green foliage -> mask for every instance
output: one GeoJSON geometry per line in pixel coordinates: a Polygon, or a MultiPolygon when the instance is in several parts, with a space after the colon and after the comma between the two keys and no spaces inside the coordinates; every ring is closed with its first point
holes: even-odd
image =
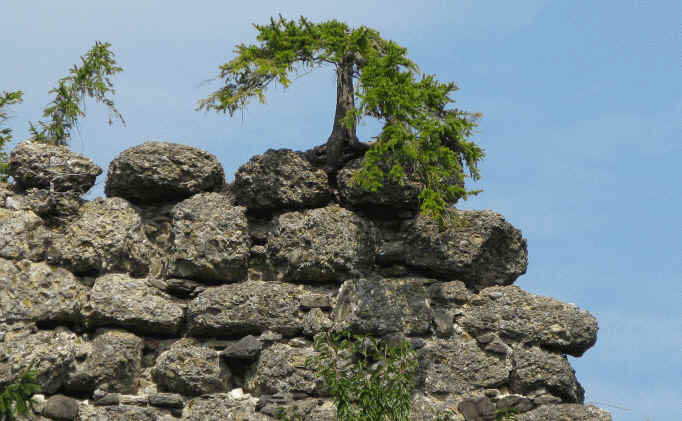
{"type": "Polygon", "coordinates": [[[82,109],[85,98],[89,97],[107,106],[110,112],[108,123],[112,124],[114,118],[118,118],[125,125],[124,119],[116,108],[112,99],[106,95],[115,93],[110,77],[123,70],[117,66],[113,53],[109,48],[111,44],[98,42],[82,57],[80,66],[75,65],[69,71],[69,75],[59,80],[57,87],[48,92],[55,95],[54,99],[43,111],[43,116],[50,119],[46,122],[40,121],[38,127],[29,122],[29,129],[34,141],[59,145],[68,145],[73,129],[78,129],[78,118],[86,116],[82,109]]]}
{"type": "Polygon", "coordinates": [[[377,31],[363,26],[354,28],[335,20],[315,24],[302,17],[297,20],[271,19],[269,25],[256,25],[258,45],[239,44],[235,49],[236,57],[220,67],[219,77],[225,81],[224,86],[199,102],[199,108],[232,114],[247,105],[253,97],[265,102],[265,89],[275,81],[287,88],[291,82],[290,73],[330,64],[338,69],[351,67],[356,89],[349,88],[359,104],[346,112],[340,122],[353,131],[363,117],[373,117],[384,121],[383,129],[366,153],[363,167],[354,176],[355,184],[369,191],[377,192],[387,181],[403,183],[408,176],[424,185],[420,194],[421,212],[443,222],[448,208],[459,200],[479,192],[465,190],[464,177],[479,178],[478,163],[484,156],[484,150],[469,140],[480,114],[447,108],[453,101],[451,95],[457,88],[454,83],[441,83],[432,75],[420,74],[417,65],[406,57],[407,50],[392,41],[383,39],[377,31]]]}
{"type": "MultiPolygon", "coordinates": [[[[414,387],[413,379],[417,364],[414,351],[407,341],[397,346],[380,343],[372,338],[351,335],[347,333],[323,333],[316,336],[314,346],[319,355],[307,361],[307,366],[321,376],[336,407],[338,421],[364,420],[369,421],[408,421],[411,408],[411,398],[414,387]]],[[[281,418],[291,421],[300,420],[300,415],[293,415],[281,418]]]]}
{"type": "Polygon", "coordinates": [[[33,403],[31,399],[32,395],[40,391],[40,387],[36,382],[37,371],[33,370],[31,365],[22,373],[16,382],[6,387],[4,391],[0,394],[0,420],[6,420],[10,421],[14,420],[17,415],[28,415],[29,409],[33,410],[33,403]]]}
{"type": "Polygon", "coordinates": [[[8,158],[7,153],[3,151],[4,145],[10,141],[12,137],[10,128],[1,128],[9,118],[8,112],[5,107],[22,102],[23,98],[23,91],[15,91],[9,92],[3,91],[0,97],[0,182],[6,182],[8,178],[8,158]]]}

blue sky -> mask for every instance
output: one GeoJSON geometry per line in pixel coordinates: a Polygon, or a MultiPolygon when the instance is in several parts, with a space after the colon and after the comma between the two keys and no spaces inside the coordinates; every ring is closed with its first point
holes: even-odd
{"type": "MultiPolygon", "coordinates": [[[[682,199],[680,186],[681,32],[682,4],[678,1],[542,1],[492,2],[449,0],[425,1],[420,8],[412,1],[201,1],[118,0],[114,2],[2,0],[0,90],[24,90],[25,102],[13,108],[10,124],[17,140],[27,138],[27,121],[39,121],[42,109],[51,99],[47,92],[96,40],[111,42],[123,72],[115,78],[115,102],[129,124],[106,126],[106,111],[98,104],[90,103],[70,148],[94,159],[104,170],[120,151],[148,140],[172,141],[200,147],[218,156],[229,177],[250,157],[269,148],[306,149],[325,142],[331,128],[335,97],[334,72],[326,67],[299,79],[285,93],[280,86],[270,91],[267,105],[252,104],[241,118],[193,111],[197,101],[219,86],[217,82],[201,84],[217,75],[218,66],[231,58],[235,44],[256,40],[251,23],[264,23],[279,12],[290,19],[303,15],[315,21],[337,18],[353,25],[368,25],[407,48],[410,56],[425,71],[461,87],[455,96],[459,108],[484,113],[475,140],[488,151],[481,168],[482,180],[471,187],[485,190],[480,196],[458,205],[465,209],[491,209],[501,213],[528,238],[529,268],[516,284],[529,291],[573,303],[592,312],[601,321],[598,343],[580,359],[570,359],[587,393],[585,399],[611,411],[616,421],[676,421],[682,418],[682,251],[680,246],[682,199]]],[[[377,124],[369,121],[361,130],[361,139],[376,135],[377,124]]],[[[88,197],[103,196],[104,174],[88,197]]]]}

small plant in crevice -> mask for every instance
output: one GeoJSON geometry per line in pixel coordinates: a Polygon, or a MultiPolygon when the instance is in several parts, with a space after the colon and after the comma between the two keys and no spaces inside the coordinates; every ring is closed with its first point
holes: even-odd
{"type": "Polygon", "coordinates": [[[9,385],[0,394],[0,421],[11,421],[15,420],[17,415],[27,416],[30,410],[34,410],[33,405],[32,396],[40,391],[40,386],[36,382],[37,371],[32,368],[32,363],[19,377],[16,382],[9,385]]]}

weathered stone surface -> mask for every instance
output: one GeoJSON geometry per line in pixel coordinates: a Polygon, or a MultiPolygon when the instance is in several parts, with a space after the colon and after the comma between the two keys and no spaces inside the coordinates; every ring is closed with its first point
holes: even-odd
{"type": "Polygon", "coordinates": [[[148,285],[144,279],[131,278],[123,274],[107,274],[97,278],[91,290],[89,300],[82,312],[86,324],[89,328],[112,325],[122,327],[130,331],[154,335],[169,335],[178,333],[184,316],[184,308],[177,300],[158,290],[148,285]]]}
{"type": "Polygon", "coordinates": [[[57,218],[61,221],[66,221],[78,214],[80,207],[85,201],[80,197],[80,193],[76,192],[58,192],[45,189],[39,189],[33,188],[27,190],[22,197],[21,204],[22,209],[32,210],[35,214],[43,218],[53,219],[57,218]]]}
{"type": "Polygon", "coordinates": [[[94,184],[97,176],[102,173],[102,169],[95,164],[92,160],[69,150],[67,146],[58,146],[26,141],[18,144],[10,154],[9,163],[9,172],[19,186],[25,189],[32,188],[40,188],[58,191],[75,191],[81,193],[87,192],[94,184]]]}
{"type": "Polygon", "coordinates": [[[516,394],[510,394],[505,396],[499,397],[495,403],[496,409],[501,411],[506,410],[515,410],[518,412],[526,412],[534,407],[532,400],[524,396],[516,394]]]}
{"type": "Polygon", "coordinates": [[[287,344],[277,343],[262,351],[259,361],[246,375],[245,382],[245,391],[257,396],[264,395],[271,395],[282,392],[299,393],[304,393],[311,396],[319,396],[323,394],[323,383],[316,373],[306,367],[306,359],[315,355],[312,346],[304,347],[295,347],[287,344]]]}
{"type": "Polygon", "coordinates": [[[353,276],[366,269],[373,263],[376,238],[375,229],[371,223],[347,210],[335,205],[328,207],[282,214],[273,220],[274,229],[269,233],[266,249],[270,262],[286,281],[319,283],[338,282],[353,276]]]}
{"type": "Polygon", "coordinates": [[[150,405],[157,407],[169,408],[182,409],[184,406],[184,400],[182,395],[174,393],[153,393],[148,396],[148,401],[150,405]]]}
{"type": "Polygon", "coordinates": [[[487,288],[470,300],[471,306],[460,321],[463,327],[473,335],[478,336],[488,332],[496,332],[503,339],[526,344],[535,344],[547,349],[569,354],[575,356],[580,356],[596,342],[598,328],[597,321],[590,313],[571,304],[566,304],[553,299],[528,293],[515,286],[487,288]]]}
{"type": "Polygon", "coordinates": [[[42,412],[42,415],[57,420],[68,420],[66,421],[74,420],[78,416],[79,402],[72,398],[62,395],[54,395],[48,399],[42,412]]]}
{"type": "Polygon", "coordinates": [[[81,403],[79,410],[79,414],[78,421],[166,421],[174,418],[164,417],[158,409],[127,405],[113,406],[92,406],[81,403]]]}
{"type": "Polygon", "coordinates": [[[518,347],[514,350],[512,360],[513,368],[510,378],[511,390],[516,393],[527,394],[537,389],[544,388],[553,394],[559,396],[567,403],[584,403],[584,390],[576,378],[575,372],[571,367],[566,357],[562,355],[545,351],[537,347],[518,347]]]}
{"type": "Polygon", "coordinates": [[[220,336],[237,337],[249,334],[258,334],[268,329],[281,333],[286,336],[295,336],[302,328],[302,320],[298,313],[300,292],[296,286],[288,283],[256,281],[247,281],[242,283],[225,285],[208,288],[191,301],[188,308],[188,326],[190,335],[209,336],[220,336]]]}
{"type": "Polygon", "coordinates": [[[413,394],[412,404],[411,408],[410,421],[466,421],[462,415],[457,411],[456,402],[449,400],[443,400],[418,392],[413,394]]]}
{"type": "Polygon", "coordinates": [[[429,332],[433,314],[428,302],[425,289],[423,285],[424,279],[414,278],[400,279],[363,278],[356,280],[348,280],[341,286],[334,312],[334,326],[336,330],[349,330],[354,333],[382,336],[387,334],[401,332],[409,336],[415,336],[424,335],[429,332]]]}
{"type": "Polygon", "coordinates": [[[36,214],[31,211],[17,210],[9,210],[0,208],[0,258],[12,259],[15,260],[27,259],[38,261],[44,259],[47,244],[49,237],[49,233],[44,226],[43,222],[36,214]]]}
{"type": "Polygon", "coordinates": [[[241,166],[235,174],[233,189],[238,204],[245,206],[251,211],[258,212],[271,211],[275,209],[296,209],[320,207],[325,205],[331,198],[326,172],[314,168],[298,154],[288,149],[281,149],[277,150],[269,149],[264,154],[254,156],[245,164],[241,166]]]}
{"type": "Polygon", "coordinates": [[[143,340],[132,333],[120,330],[99,330],[94,339],[80,352],[88,354],[83,361],[76,361],[74,369],[70,371],[63,389],[72,392],[92,392],[96,389],[109,392],[128,393],[136,393],[138,386],[138,377],[141,371],[143,340]]]}
{"type": "Polygon", "coordinates": [[[63,234],[55,237],[53,244],[48,248],[48,263],[65,266],[77,274],[93,275],[117,271],[129,272],[135,275],[143,275],[147,273],[151,256],[155,252],[145,236],[139,210],[121,198],[102,199],[98,198],[82,206],[80,216],[71,223],[67,225],[63,234]]]}
{"type": "Polygon", "coordinates": [[[0,322],[10,323],[18,321],[45,322],[57,322],[74,323],[80,320],[79,311],[87,299],[87,288],[78,282],[74,275],[64,269],[52,267],[42,263],[34,263],[27,261],[14,262],[0,258],[0,322]]]}
{"type": "Polygon", "coordinates": [[[234,282],[243,280],[247,273],[249,250],[251,244],[245,212],[245,208],[231,205],[224,195],[216,193],[205,193],[195,195],[181,202],[175,206],[172,213],[173,221],[173,250],[168,272],[169,276],[213,282],[234,282]]]}
{"type": "Polygon", "coordinates": [[[303,334],[308,337],[314,337],[316,334],[327,331],[333,327],[333,323],[329,316],[319,308],[313,308],[303,316],[303,334]]]}
{"type": "Polygon", "coordinates": [[[381,244],[377,254],[377,262],[386,265],[400,263],[443,278],[461,280],[470,288],[478,290],[493,285],[507,285],[513,283],[519,275],[525,273],[527,265],[527,251],[526,240],[522,237],[521,232],[505,221],[501,214],[490,211],[457,211],[455,223],[445,230],[441,230],[439,224],[432,219],[422,216],[404,222],[397,232],[384,232],[385,241],[381,244]]]}
{"type": "Polygon", "coordinates": [[[465,284],[461,281],[450,281],[448,282],[438,282],[431,285],[427,289],[430,299],[434,302],[443,305],[451,305],[464,304],[468,302],[472,295],[472,293],[467,289],[465,284]]]}
{"type": "Polygon", "coordinates": [[[182,421],[272,421],[272,418],[256,412],[255,407],[257,399],[247,395],[236,397],[227,393],[214,394],[197,397],[189,401],[185,406],[182,413],[182,421]]]}
{"type": "Polygon", "coordinates": [[[50,395],[56,393],[63,384],[72,364],[81,354],[81,348],[84,341],[72,332],[65,328],[58,328],[54,330],[33,332],[29,331],[9,332],[4,335],[4,340],[0,344],[0,389],[15,381],[23,371],[32,361],[33,367],[37,372],[37,380],[41,388],[41,392],[50,395]]]}
{"type": "Polygon", "coordinates": [[[214,155],[200,149],[184,145],[162,142],[147,142],[125,150],[110,163],[105,186],[105,194],[110,197],[115,196],[123,197],[135,203],[179,201],[198,193],[220,191],[225,185],[223,168],[214,155]]]}
{"type": "Polygon", "coordinates": [[[227,346],[224,350],[220,352],[220,355],[227,360],[246,361],[256,361],[262,349],[262,342],[252,335],[249,335],[227,346]]]}
{"type": "Polygon", "coordinates": [[[507,382],[511,369],[511,365],[505,358],[492,355],[482,351],[474,341],[456,338],[445,340],[441,339],[430,341],[421,349],[417,353],[419,364],[417,377],[425,393],[436,394],[445,394],[450,393],[461,394],[475,390],[493,387],[507,382]]]}
{"type": "Polygon", "coordinates": [[[458,404],[458,410],[464,417],[466,421],[493,421],[496,419],[495,410],[495,406],[489,398],[484,396],[484,397],[465,399],[458,404]]]}
{"type": "Polygon", "coordinates": [[[396,213],[405,212],[412,214],[416,213],[419,208],[418,196],[423,186],[419,183],[408,178],[402,185],[394,182],[385,182],[383,187],[375,192],[370,192],[352,184],[352,178],[354,173],[362,167],[362,157],[348,163],[345,167],[338,171],[336,178],[340,200],[344,205],[354,209],[360,209],[372,211],[379,216],[383,213],[384,217],[395,217],[396,213]]]}
{"type": "Polygon", "coordinates": [[[181,394],[188,396],[196,396],[205,394],[225,392],[230,384],[231,374],[228,368],[220,360],[218,352],[207,347],[199,345],[196,341],[190,338],[183,338],[173,344],[169,350],[163,352],[157,359],[156,364],[152,370],[152,377],[159,387],[161,391],[181,394]]]}
{"type": "Polygon", "coordinates": [[[516,415],[518,421],[536,421],[559,420],[582,421],[612,421],[611,417],[607,412],[592,405],[568,404],[557,404],[555,405],[544,405],[524,413],[516,415]]]}

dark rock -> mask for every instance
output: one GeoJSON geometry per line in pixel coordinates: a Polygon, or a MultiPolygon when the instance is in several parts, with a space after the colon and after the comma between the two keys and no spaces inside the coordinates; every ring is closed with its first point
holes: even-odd
{"type": "Polygon", "coordinates": [[[255,336],[249,335],[227,346],[220,354],[224,358],[228,360],[249,361],[253,361],[257,360],[262,348],[262,344],[255,336]]]}
{"type": "Polygon", "coordinates": [[[42,415],[56,420],[64,420],[68,421],[73,420],[78,416],[79,402],[76,400],[63,395],[53,395],[48,399],[42,412],[42,415]]]}
{"type": "Polygon", "coordinates": [[[262,155],[256,155],[238,169],[235,175],[233,190],[238,204],[245,206],[251,211],[261,213],[274,210],[287,209],[291,210],[324,206],[331,198],[327,177],[324,171],[314,168],[298,154],[288,149],[282,149],[276,150],[270,149],[262,155]]]}
{"type": "Polygon", "coordinates": [[[372,224],[349,211],[333,204],[328,207],[282,214],[273,220],[274,229],[269,233],[266,251],[270,261],[281,277],[291,282],[329,283],[342,281],[367,268],[373,263],[376,237],[375,230],[372,224]]]}
{"type": "Polygon", "coordinates": [[[354,333],[382,336],[392,333],[403,332],[409,336],[417,336],[424,335],[429,332],[433,314],[427,301],[426,294],[422,279],[366,279],[362,279],[346,281],[341,287],[333,315],[335,329],[349,330],[354,333]]]}
{"type": "Polygon", "coordinates": [[[75,366],[69,373],[62,390],[79,393],[92,392],[97,388],[105,392],[136,393],[138,386],[138,376],[140,376],[143,345],[143,340],[131,333],[120,330],[99,330],[92,342],[80,352],[88,354],[83,361],[76,361],[75,366]]]}
{"type": "Polygon", "coordinates": [[[88,304],[83,308],[82,312],[86,325],[90,328],[101,326],[119,326],[131,331],[144,334],[159,335],[168,335],[177,334],[183,321],[184,315],[184,310],[177,300],[150,286],[142,279],[131,278],[123,274],[108,274],[97,278],[91,290],[88,304]]]}
{"type": "Polygon", "coordinates": [[[461,281],[451,281],[449,282],[439,282],[429,286],[427,290],[430,298],[434,302],[444,305],[455,304],[463,304],[467,303],[471,296],[471,292],[467,289],[465,284],[461,281]]]}
{"type": "Polygon", "coordinates": [[[302,309],[310,309],[314,308],[329,309],[331,308],[331,300],[328,294],[321,294],[311,293],[300,296],[300,301],[302,309]]]}
{"type": "Polygon", "coordinates": [[[530,411],[516,415],[518,421],[536,421],[559,420],[582,421],[613,421],[608,412],[591,405],[569,404],[551,404],[541,406],[530,411]]]}
{"type": "Polygon", "coordinates": [[[98,199],[82,205],[79,217],[65,227],[65,232],[54,239],[53,243],[48,249],[48,262],[55,265],[65,266],[78,275],[94,275],[117,271],[128,272],[137,276],[144,276],[149,270],[150,261],[155,252],[153,247],[144,234],[142,219],[139,210],[121,198],[98,199]]]}
{"type": "Polygon", "coordinates": [[[148,396],[149,405],[157,407],[170,408],[182,409],[184,406],[184,401],[182,395],[174,393],[153,393],[148,396]]]}
{"type": "Polygon", "coordinates": [[[213,193],[196,194],[176,205],[172,213],[173,250],[168,272],[169,276],[214,283],[219,282],[236,282],[245,279],[247,272],[249,249],[251,245],[245,212],[245,208],[231,205],[223,194],[213,193]]]}
{"type": "Polygon", "coordinates": [[[26,141],[18,144],[10,154],[9,163],[9,173],[20,187],[24,189],[35,188],[47,189],[58,192],[73,191],[80,193],[85,193],[93,186],[98,175],[102,174],[102,169],[95,164],[92,160],[69,150],[67,146],[58,146],[34,142],[26,141]]]}
{"type": "Polygon", "coordinates": [[[496,419],[495,406],[488,397],[485,397],[465,399],[459,403],[458,408],[459,412],[463,415],[466,421],[493,421],[496,419]]]}
{"type": "Polygon", "coordinates": [[[501,411],[508,410],[514,410],[518,412],[525,412],[531,409],[535,406],[532,400],[524,396],[520,395],[507,395],[498,399],[496,402],[496,409],[501,411]]]}
{"type": "Polygon", "coordinates": [[[441,310],[434,310],[433,313],[433,319],[435,330],[436,335],[441,338],[448,338],[452,336],[454,332],[453,321],[453,317],[451,313],[447,311],[441,310]]]}
{"type": "Polygon", "coordinates": [[[286,336],[295,336],[302,328],[302,321],[298,314],[299,306],[299,291],[296,286],[288,283],[255,281],[248,281],[241,283],[208,288],[191,301],[188,308],[188,326],[190,335],[207,336],[217,336],[238,337],[250,334],[257,334],[269,329],[280,333],[286,336]]]}
{"type": "Polygon", "coordinates": [[[119,196],[136,203],[146,203],[179,201],[198,193],[221,191],[225,184],[223,168],[214,155],[200,149],[184,145],[162,142],[147,142],[138,146],[127,149],[111,162],[107,175],[105,193],[108,197],[119,196]]]}
{"type": "Polygon", "coordinates": [[[403,223],[398,232],[384,232],[384,236],[390,241],[383,242],[377,253],[377,263],[384,265],[401,263],[448,280],[453,279],[461,280],[471,289],[479,290],[492,285],[507,285],[513,283],[519,275],[525,273],[527,265],[527,250],[526,241],[518,230],[505,221],[501,215],[491,211],[456,211],[454,221],[451,225],[444,229],[433,219],[422,216],[403,223]]]}
{"type": "Polygon", "coordinates": [[[471,306],[460,321],[463,327],[476,337],[488,332],[495,332],[503,339],[526,344],[534,344],[544,348],[576,356],[580,356],[596,342],[598,328],[596,319],[588,312],[570,304],[565,304],[553,299],[528,293],[515,286],[487,288],[471,300],[471,306]]]}

